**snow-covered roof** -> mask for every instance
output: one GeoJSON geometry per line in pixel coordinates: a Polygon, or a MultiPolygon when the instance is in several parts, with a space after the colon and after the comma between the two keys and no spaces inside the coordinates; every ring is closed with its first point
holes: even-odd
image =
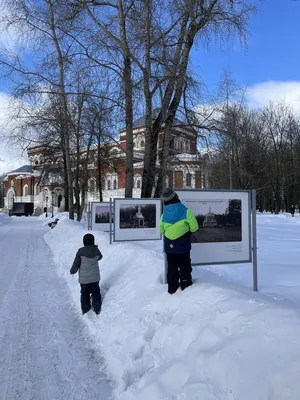
{"type": "Polygon", "coordinates": [[[25,165],[21,167],[20,167],[17,169],[7,173],[7,175],[13,175],[23,173],[27,173],[28,175],[28,173],[32,174],[34,172],[33,168],[29,165],[25,165]]]}
{"type": "Polygon", "coordinates": [[[199,155],[195,154],[184,153],[176,155],[176,158],[182,161],[183,160],[187,160],[191,161],[192,160],[199,161],[199,155]]]}

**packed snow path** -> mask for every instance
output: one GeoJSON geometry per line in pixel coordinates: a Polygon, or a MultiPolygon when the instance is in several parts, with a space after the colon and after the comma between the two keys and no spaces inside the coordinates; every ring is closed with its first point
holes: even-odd
{"type": "Polygon", "coordinates": [[[0,226],[0,400],[7,400],[95,400],[106,400],[110,398],[110,388],[103,370],[103,361],[100,357],[86,341],[83,335],[84,325],[70,308],[67,290],[62,281],[57,275],[50,250],[42,237],[47,230],[36,218],[23,218],[14,218],[11,224],[0,226]]]}

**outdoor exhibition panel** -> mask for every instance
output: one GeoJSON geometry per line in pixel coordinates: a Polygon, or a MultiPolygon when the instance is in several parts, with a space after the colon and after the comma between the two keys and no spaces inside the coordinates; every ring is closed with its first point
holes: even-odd
{"type": "Polygon", "coordinates": [[[192,248],[191,255],[192,265],[210,264],[239,263],[252,261],[251,241],[251,220],[250,191],[218,190],[177,190],[180,199],[193,213],[198,221],[199,227],[198,231],[191,236],[192,242],[192,248]]]}
{"type": "Polygon", "coordinates": [[[110,231],[110,220],[111,206],[109,202],[92,202],[91,204],[90,202],[91,212],[91,228],[92,230],[96,230],[108,232],[110,231]]]}
{"type": "Polygon", "coordinates": [[[123,241],[154,240],[158,240],[161,239],[160,229],[159,228],[161,212],[161,199],[144,199],[116,198],[114,201],[114,242],[123,241]]]}

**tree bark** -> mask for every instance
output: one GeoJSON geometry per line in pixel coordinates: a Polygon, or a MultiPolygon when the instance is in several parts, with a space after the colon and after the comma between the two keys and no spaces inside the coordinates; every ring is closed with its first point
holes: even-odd
{"type": "Polygon", "coordinates": [[[58,65],[59,69],[59,94],[61,103],[62,115],[62,130],[63,141],[65,152],[66,169],[67,177],[68,207],[69,205],[69,218],[74,220],[74,210],[73,187],[73,182],[71,165],[70,148],[70,143],[68,121],[68,105],[66,92],[65,87],[65,77],[64,58],[61,49],[58,37],[56,31],[56,24],[54,10],[54,4],[52,0],[47,0],[49,6],[50,16],[50,26],[52,34],[52,38],[56,48],[58,65]]]}
{"type": "Polygon", "coordinates": [[[126,136],[126,168],[125,191],[125,197],[132,197],[133,191],[133,120],[133,91],[132,78],[131,55],[129,48],[127,39],[126,26],[126,19],[124,11],[123,6],[122,0],[118,0],[118,8],[120,27],[120,33],[124,65],[123,74],[123,78],[125,94],[125,114],[126,136]]]}

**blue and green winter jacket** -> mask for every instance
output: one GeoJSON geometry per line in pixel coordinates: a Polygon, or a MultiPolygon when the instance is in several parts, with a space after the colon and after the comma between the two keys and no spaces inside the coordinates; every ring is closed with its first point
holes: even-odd
{"type": "Polygon", "coordinates": [[[163,211],[160,222],[160,230],[164,237],[164,245],[166,253],[181,254],[188,253],[191,249],[191,243],[190,234],[197,231],[199,228],[197,221],[191,210],[180,202],[165,205],[163,211]]]}

